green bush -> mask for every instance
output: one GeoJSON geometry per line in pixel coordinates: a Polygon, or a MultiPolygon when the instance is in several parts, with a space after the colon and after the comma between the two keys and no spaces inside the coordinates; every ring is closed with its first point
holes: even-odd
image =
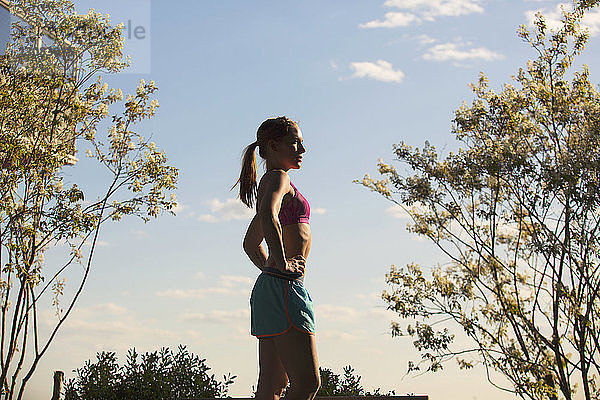
{"type": "Polygon", "coordinates": [[[189,352],[185,346],[179,346],[177,353],[167,348],[163,348],[159,351],[149,352],[139,356],[135,348],[128,351],[127,360],[124,366],[119,366],[114,352],[102,352],[97,354],[97,361],[93,363],[89,359],[83,367],[75,370],[77,376],[69,380],[65,386],[65,400],[144,400],[148,399],[173,400],[181,398],[213,398],[226,396],[228,388],[236,377],[231,375],[224,376],[222,382],[217,381],[213,375],[208,376],[207,372],[210,368],[206,365],[205,360],[189,352]]]}
{"type": "MultiPolygon", "coordinates": [[[[316,396],[358,396],[381,395],[379,388],[375,389],[373,393],[364,390],[360,382],[361,376],[354,374],[354,369],[349,365],[343,368],[344,373],[343,377],[326,368],[319,368],[321,380],[321,386],[316,396]]],[[[387,396],[394,395],[395,391],[391,391],[386,394],[387,396]]]]}

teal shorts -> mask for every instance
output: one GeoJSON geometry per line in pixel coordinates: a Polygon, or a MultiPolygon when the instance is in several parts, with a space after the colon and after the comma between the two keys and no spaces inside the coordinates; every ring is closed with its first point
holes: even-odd
{"type": "Polygon", "coordinates": [[[268,268],[263,271],[257,279],[253,288],[250,299],[251,311],[251,334],[259,338],[281,335],[293,328],[305,333],[314,334],[315,328],[313,305],[311,297],[304,286],[302,276],[295,276],[284,274],[274,269],[268,268]]]}

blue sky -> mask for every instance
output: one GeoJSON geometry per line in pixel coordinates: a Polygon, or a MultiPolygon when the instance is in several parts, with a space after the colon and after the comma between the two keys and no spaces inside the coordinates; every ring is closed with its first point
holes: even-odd
{"type": "MultiPolygon", "coordinates": [[[[230,395],[249,396],[257,374],[257,342],[249,333],[249,293],[258,272],[241,249],[242,238],[251,216],[229,189],[239,176],[241,150],[255,139],[256,129],[265,118],[284,114],[300,122],[307,150],[301,170],[290,172],[291,179],[311,204],[312,249],[307,264],[306,283],[316,304],[319,361],[339,374],[350,363],[362,377],[366,389],[395,390],[397,394],[414,393],[429,394],[431,399],[509,399],[513,397],[489,386],[482,369],[462,373],[451,363],[443,374],[404,377],[408,360],[418,358],[409,338],[390,338],[389,323],[393,317],[380,299],[389,266],[416,262],[425,265],[443,264],[446,260],[433,246],[405,231],[407,219],[392,203],[352,182],[368,173],[376,177],[377,159],[393,160],[392,144],[402,141],[421,146],[426,139],[446,152],[455,145],[450,129],[454,110],[473,97],[468,86],[483,70],[497,88],[535,54],[515,35],[518,25],[528,23],[532,10],[542,9],[555,20],[559,2],[526,0],[444,0],[216,1],[82,0],[75,2],[82,13],[92,7],[131,27],[127,48],[135,61],[128,72],[104,78],[112,85],[132,92],[141,78],[158,82],[160,107],[155,118],[143,126],[180,170],[178,216],[164,216],[148,225],[129,219],[103,230],[91,277],[77,308],[40,366],[29,392],[29,399],[45,397],[51,391],[51,370],[62,369],[72,378],[71,370],[81,366],[99,350],[115,351],[122,361],[127,349],[135,346],[139,352],[186,344],[190,350],[203,356],[219,377],[228,372],[238,375],[230,395]]],[[[590,64],[592,80],[598,82],[596,42],[600,27],[600,14],[594,11],[586,20],[593,36],[582,60],[590,64]]],[[[68,172],[70,180],[93,186],[102,180],[84,161],[68,172]]],[[[75,282],[77,271],[67,278],[75,282]]]]}

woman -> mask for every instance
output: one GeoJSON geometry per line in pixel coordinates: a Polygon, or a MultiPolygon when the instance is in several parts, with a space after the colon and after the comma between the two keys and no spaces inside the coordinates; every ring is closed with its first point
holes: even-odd
{"type": "Polygon", "coordinates": [[[301,168],[302,155],[305,151],[302,135],[297,123],[285,117],[266,119],[257,131],[257,141],[245,149],[240,177],[240,199],[251,209],[256,196],[256,213],[249,226],[242,245],[250,259],[262,272],[257,279],[250,298],[251,310],[252,334],[259,339],[259,374],[256,399],[278,399],[290,381],[286,399],[312,400],[320,385],[314,330],[314,317],[311,299],[303,284],[305,264],[311,245],[311,233],[309,223],[310,208],[306,200],[290,181],[288,170],[301,168]],[[257,187],[256,147],[260,148],[259,155],[266,160],[266,171],[257,187]],[[268,248],[268,257],[261,243],[264,237],[268,248]]]}

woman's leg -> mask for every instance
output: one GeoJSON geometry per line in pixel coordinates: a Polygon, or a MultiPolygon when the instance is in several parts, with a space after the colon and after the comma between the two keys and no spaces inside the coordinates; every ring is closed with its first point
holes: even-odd
{"type": "Polygon", "coordinates": [[[278,400],[286,387],[288,382],[288,377],[276,350],[273,338],[261,338],[259,341],[259,375],[256,395],[256,399],[265,400],[278,400]]]}
{"type": "Polygon", "coordinates": [[[296,329],[291,329],[282,335],[273,337],[274,344],[278,355],[290,381],[290,387],[285,398],[288,400],[312,400],[315,396],[320,386],[320,378],[316,347],[315,336],[310,334],[300,332],[296,329]]]}

